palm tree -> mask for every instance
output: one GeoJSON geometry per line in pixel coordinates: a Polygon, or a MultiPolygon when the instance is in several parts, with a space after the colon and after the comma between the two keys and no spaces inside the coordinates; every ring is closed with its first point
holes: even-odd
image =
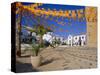
{"type": "Polygon", "coordinates": [[[33,28],[25,26],[23,27],[32,33],[33,32],[34,32],[38,35],[40,36],[39,39],[39,47],[32,46],[35,48],[36,48],[35,54],[37,57],[39,49],[39,48],[43,46],[43,38],[42,40],[43,35],[47,32],[51,32],[51,29],[49,28],[45,28],[44,25],[43,25],[37,24],[39,25],[34,25],[34,27],[33,28]]]}
{"type": "Polygon", "coordinates": [[[42,37],[48,30],[43,27],[45,26],[41,25],[37,25],[35,29],[37,30],[35,31],[37,35],[41,36],[40,37],[39,39],[39,43],[41,46],[43,42],[42,37]]]}

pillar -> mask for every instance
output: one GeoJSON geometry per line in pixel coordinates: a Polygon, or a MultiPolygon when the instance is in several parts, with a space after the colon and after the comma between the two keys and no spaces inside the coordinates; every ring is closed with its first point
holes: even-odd
{"type": "Polygon", "coordinates": [[[85,10],[85,15],[87,23],[87,46],[92,47],[96,47],[97,45],[97,8],[95,7],[86,7],[85,10]]]}

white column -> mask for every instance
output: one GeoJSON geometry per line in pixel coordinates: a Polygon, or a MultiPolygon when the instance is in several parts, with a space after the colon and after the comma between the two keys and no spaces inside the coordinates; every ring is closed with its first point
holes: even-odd
{"type": "Polygon", "coordinates": [[[72,42],[73,38],[70,34],[68,37],[68,45],[71,46],[72,46],[73,42],[73,40],[72,42]]]}

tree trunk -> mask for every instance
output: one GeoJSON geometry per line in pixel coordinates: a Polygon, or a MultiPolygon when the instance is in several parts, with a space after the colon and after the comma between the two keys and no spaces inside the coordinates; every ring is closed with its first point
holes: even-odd
{"type": "Polygon", "coordinates": [[[19,56],[20,58],[21,54],[21,23],[22,15],[22,11],[21,9],[19,15],[18,19],[18,23],[16,27],[17,27],[16,30],[16,46],[17,44],[16,48],[17,52],[17,56],[19,56]]]}
{"type": "Polygon", "coordinates": [[[40,37],[40,42],[39,40],[40,47],[43,43],[42,35],[40,37]]]}

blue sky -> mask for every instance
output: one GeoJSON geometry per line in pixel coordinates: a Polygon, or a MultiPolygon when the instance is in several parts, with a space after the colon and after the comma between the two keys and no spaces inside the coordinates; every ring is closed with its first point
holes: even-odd
{"type": "MultiPolygon", "coordinates": [[[[35,16],[29,13],[28,14],[27,12],[28,16],[23,16],[22,21],[22,25],[28,25],[32,27],[33,27],[33,26],[38,24],[37,19],[40,19],[40,24],[44,24],[49,26],[54,25],[55,27],[55,29],[51,27],[51,28],[56,35],[66,37],[70,34],[72,35],[76,35],[84,33],[86,33],[86,20],[85,19],[82,21],[77,20],[79,19],[73,20],[72,18],[70,22],[68,19],[69,18],[63,18],[62,20],[62,17],[59,17],[58,20],[59,22],[63,22],[66,24],[64,25],[59,24],[56,22],[54,21],[58,18],[57,17],[53,17],[51,16],[47,19],[43,18],[39,16],[38,15],[36,20],[34,17],[35,16]],[[63,30],[63,32],[61,31],[59,30],[63,30]],[[52,18],[52,20],[49,19],[52,18]]],[[[43,8],[47,10],[48,8],[52,10],[54,9],[58,10],[62,9],[60,10],[74,10],[81,9],[85,9],[85,7],[83,6],[78,6],[66,5],[62,5],[48,4],[44,4],[41,6],[39,6],[39,8],[43,8]]],[[[22,3],[25,5],[31,4],[29,3],[22,3]]],[[[25,32],[25,30],[21,30],[24,32],[25,32]]]]}

